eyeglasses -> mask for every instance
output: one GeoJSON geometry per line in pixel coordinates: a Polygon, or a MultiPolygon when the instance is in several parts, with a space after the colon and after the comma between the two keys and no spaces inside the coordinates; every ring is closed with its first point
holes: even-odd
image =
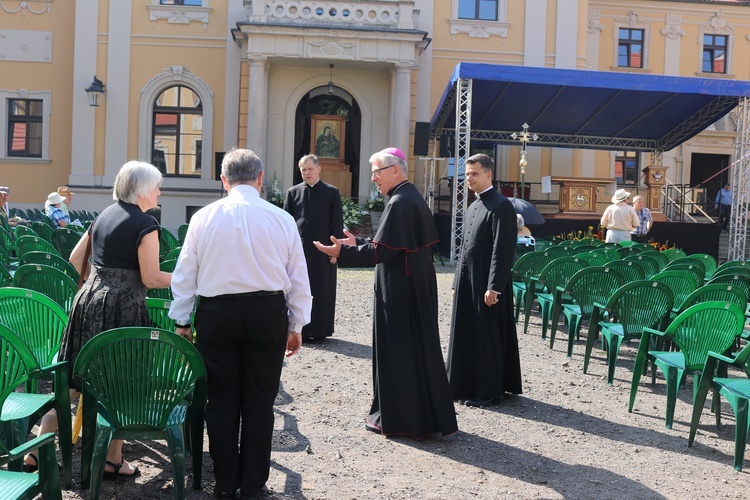
{"type": "Polygon", "coordinates": [[[372,170],[372,176],[376,178],[379,178],[381,170],[382,171],[393,167],[397,165],[390,165],[385,167],[379,168],[372,170]]]}

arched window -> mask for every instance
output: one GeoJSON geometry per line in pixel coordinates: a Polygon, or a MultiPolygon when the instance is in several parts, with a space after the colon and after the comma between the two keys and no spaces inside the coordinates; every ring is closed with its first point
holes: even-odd
{"type": "Polygon", "coordinates": [[[152,134],[152,163],[166,175],[196,176],[200,177],[202,166],[203,124],[203,106],[198,94],[188,87],[181,85],[176,85],[167,88],[160,93],[154,102],[153,109],[152,134]]]}

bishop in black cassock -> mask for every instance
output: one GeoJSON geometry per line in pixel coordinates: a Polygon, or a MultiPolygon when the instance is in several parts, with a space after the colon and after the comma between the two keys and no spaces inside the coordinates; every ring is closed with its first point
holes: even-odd
{"type": "Polygon", "coordinates": [[[490,157],[480,154],[468,158],[466,164],[466,176],[469,189],[478,195],[467,211],[464,221],[462,248],[454,279],[454,298],[447,368],[453,399],[463,401],[470,406],[484,406],[496,402],[507,393],[520,394],[522,390],[518,343],[513,311],[513,299],[511,274],[517,237],[517,219],[511,202],[492,187],[492,172],[494,165],[490,157]]]}
{"type": "Polygon", "coordinates": [[[373,373],[374,399],[365,424],[368,429],[387,435],[404,435],[420,439],[433,434],[451,435],[458,429],[440,345],[438,321],[437,284],[431,248],[439,239],[431,212],[416,187],[407,181],[405,156],[397,148],[388,148],[370,157],[373,179],[381,193],[389,196],[378,231],[371,242],[349,236],[346,241],[336,241],[332,247],[316,243],[317,248],[331,256],[339,256],[342,263],[352,267],[375,267],[373,346],[373,373]]]}
{"type": "Polygon", "coordinates": [[[295,218],[300,235],[307,264],[313,303],[310,323],[302,329],[303,340],[319,340],[331,336],[334,331],[334,322],[336,294],[337,265],[315,248],[312,241],[328,241],[332,235],[338,238],[343,238],[343,214],[341,198],[337,188],[320,180],[321,167],[315,155],[307,155],[300,160],[299,167],[303,178],[303,182],[290,188],[287,192],[283,208],[295,218]]]}

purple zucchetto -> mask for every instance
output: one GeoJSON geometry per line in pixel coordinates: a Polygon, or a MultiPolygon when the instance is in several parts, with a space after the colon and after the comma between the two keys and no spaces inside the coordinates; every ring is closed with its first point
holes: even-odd
{"type": "Polygon", "coordinates": [[[406,158],[402,151],[397,148],[393,147],[389,147],[382,150],[381,153],[385,153],[388,154],[393,155],[405,161],[406,161],[406,158]]]}

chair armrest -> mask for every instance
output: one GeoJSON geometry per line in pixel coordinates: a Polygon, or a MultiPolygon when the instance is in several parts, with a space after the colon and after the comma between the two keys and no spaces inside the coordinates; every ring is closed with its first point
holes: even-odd
{"type": "Polygon", "coordinates": [[[735,358],[728,357],[709,350],[708,355],[709,358],[713,357],[719,361],[725,362],[729,364],[733,364],[736,360],[735,358]]]}
{"type": "Polygon", "coordinates": [[[55,372],[60,368],[68,365],[68,361],[58,361],[60,362],[55,362],[51,364],[40,368],[40,372],[44,375],[48,375],[53,372],[55,372]]]}
{"type": "Polygon", "coordinates": [[[641,341],[646,340],[651,336],[649,335],[656,335],[661,337],[665,337],[666,333],[658,330],[647,327],[643,328],[643,333],[641,341]]]}
{"type": "Polygon", "coordinates": [[[19,446],[9,451],[7,456],[9,462],[23,457],[30,452],[34,450],[50,443],[54,445],[55,441],[55,433],[49,432],[51,433],[46,433],[26,442],[19,446]]]}
{"type": "Polygon", "coordinates": [[[602,310],[606,310],[606,305],[598,302],[594,302],[593,305],[593,306],[602,310]]]}

